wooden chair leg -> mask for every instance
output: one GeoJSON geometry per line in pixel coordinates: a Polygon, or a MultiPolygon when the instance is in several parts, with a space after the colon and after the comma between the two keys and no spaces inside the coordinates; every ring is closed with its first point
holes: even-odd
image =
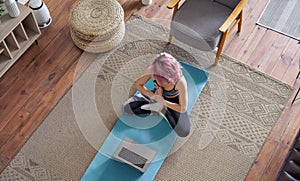
{"type": "Polygon", "coordinates": [[[242,27],[243,15],[243,11],[242,9],[239,15],[239,19],[238,28],[238,32],[241,32],[242,27]]]}
{"type": "Polygon", "coordinates": [[[171,31],[169,34],[168,43],[171,43],[172,41],[173,36],[171,35],[171,31]]]}
{"type": "MultiPolygon", "coordinates": [[[[174,16],[179,8],[179,0],[178,3],[174,6],[172,16],[171,21],[173,21],[174,16]]],[[[171,43],[172,42],[172,38],[171,31],[169,34],[168,43],[171,43]]]]}
{"type": "Polygon", "coordinates": [[[299,87],[297,92],[294,98],[293,99],[291,104],[293,105],[293,104],[297,98],[300,90],[300,87],[299,87]]]}
{"type": "Polygon", "coordinates": [[[226,32],[222,34],[221,40],[219,44],[218,49],[215,60],[215,63],[213,64],[217,65],[219,61],[222,50],[224,46],[225,40],[226,40],[228,35],[228,31],[226,31],[226,32]]]}
{"type": "MultiPolygon", "coordinates": [[[[293,104],[297,98],[300,91],[300,87],[299,87],[297,92],[294,98],[293,99],[291,104],[293,104]]],[[[296,77],[294,84],[295,85],[300,75],[300,69],[299,71],[296,77]]],[[[300,59],[299,62],[300,63],[300,59]]],[[[298,67],[300,68],[300,66],[298,67]]],[[[299,64],[299,65],[300,65],[300,64],[299,64]]]]}
{"type": "Polygon", "coordinates": [[[219,61],[221,53],[222,50],[219,48],[218,49],[215,60],[214,65],[217,65],[219,61]]]}

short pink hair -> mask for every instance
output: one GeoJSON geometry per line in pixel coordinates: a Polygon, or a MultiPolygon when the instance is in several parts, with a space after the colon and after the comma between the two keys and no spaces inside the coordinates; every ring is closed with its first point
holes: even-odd
{"type": "Polygon", "coordinates": [[[170,82],[174,84],[179,80],[182,75],[182,72],[180,63],[171,55],[165,52],[158,54],[153,61],[152,61],[150,70],[153,77],[158,83],[163,82],[170,82]]]}

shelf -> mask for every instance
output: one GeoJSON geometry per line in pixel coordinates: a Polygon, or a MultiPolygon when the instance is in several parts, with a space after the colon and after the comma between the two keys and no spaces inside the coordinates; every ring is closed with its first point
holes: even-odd
{"type": "Polygon", "coordinates": [[[17,40],[19,41],[17,42],[20,42],[28,40],[28,36],[27,36],[26,32],[22,23],[20,23],[13,31],[16,36],[17,40]]]}
{"type": "Polygon", "coordinates": [[[34,16],[32,16],[31,14],[27,16],[21,23],[24,27],[25,31],[29,37],[31,35],[40,33],[40,31],[39,27],[38,27],[35,19],[34,16]]]}
{"type": "Polygon", "coordinates": [[[15,53],[14,52],[18,51],[20,47],[18,42],[17,42],[15,37],[13,33],[11,33],[4,39],[4,43],[5,42],[8,49],[12,55],[11,59],[12,58],[13,58],[15,53]]]}
{"type": "MultiPolygon", "coordinates": [[[[11,58],[9,59],[13,59],[13,57],[10,51],[9,50],[9,49],[5,41],[2,42],[4,49],[3,55],[6,55],[4,56],[11,58]]],[[[2,60],[1,58],[0,60],[2,60]]]]}
{"type": "Polygon", "coordinates": [[[23,5],[17,4],[20,10],[20,14],[17,18],[12,18],[8,15],[7,11],[1,18],[0,30],[0,77],[18,60],[21,56],[35,41],[39,37],[41,33],[35,18],[31,9],[23,5]]]}

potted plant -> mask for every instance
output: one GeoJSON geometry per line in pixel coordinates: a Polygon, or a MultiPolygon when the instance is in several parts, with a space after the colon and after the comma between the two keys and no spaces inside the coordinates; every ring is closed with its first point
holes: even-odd
{"type": "MultiPolygon", "coordinates": [[[[3,15],[4,11],[4,10],[0,4],[0,17],[3,15]]],[[[1,18],[0,20],[0,25],[1,23],[1,18]]]]}
{"type": "Polygon", "coordinates": [[[0,17],[3,15],[4,9],[3,10],[2,6],[0,6],[0,17]]]}

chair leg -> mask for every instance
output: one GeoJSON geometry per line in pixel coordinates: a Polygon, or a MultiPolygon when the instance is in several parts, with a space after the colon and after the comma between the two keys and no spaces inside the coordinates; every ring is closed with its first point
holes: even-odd
{"type": "MultiPolygon", "coordinates": [[[[296,77],[294,84],[295,84],[300,75],[300,69],[296,77]]],[[[299,61],[300,63],[300,60],[299,61]]]]}
{"type": "MultiPolygon", "coordinates": [[[[174,7],[171,20],[172,22],[175,15],[179,8],[179,0],[178,2],[174,7]]],[[[170,29],[168,41],[169,45],[172,41],[171,29],[171,27],[170,29]]]]}
{"type": "Polygon", "coordinates": [[[217,52],[215,60],[214,65],[217,65],[219,61],[221,53],[221,51],[222,51],[220,47],[219,47],[217,52]]]}
{"type": "Polygon", "coordinates": [[[169,34],[168,43],[171,43],[172,42],[172,38],[173,38],[171,34],[171,31],[169,34]]]}
{"type": "MultiPolygon", "coordinates": [[[[290,104],[293,104],[297,98],[298,95],[300,91],[300,87],[299,87],[297,92],[294,98],[293,99],[292,103],[290,104]]],[[[294,83],[294,86],[297,81],[300,75],[300,71],[299,71],[296,77],[296,79],[294,83]]],[[[299,61],[300,61],[300,60],[299,59],[299,61]]]]}
{"type": "Polygon", "coordinates": [[[215,62],[214,64],[217,65],[219,61],[222,50],[224,46],[225,40],[226,40],[228,35],[228,31],[227,31],[223,33],[221,39],[220,44],[219,42],[218,50],[216,55],[215,62]]]}
{"type": "Polygon", "coordinates": [[[239,15],[239,19],[238,28],[238,32],[241,32],[242,27],[243,15],[243,11],[242,9],[239,15]]]}
{"type": "Polygon", "coordinates": [[[299,93],[300,89],[300,87],[299,87],[297,92],[291,104],[293,104],[295,101],[299,93]]]}

